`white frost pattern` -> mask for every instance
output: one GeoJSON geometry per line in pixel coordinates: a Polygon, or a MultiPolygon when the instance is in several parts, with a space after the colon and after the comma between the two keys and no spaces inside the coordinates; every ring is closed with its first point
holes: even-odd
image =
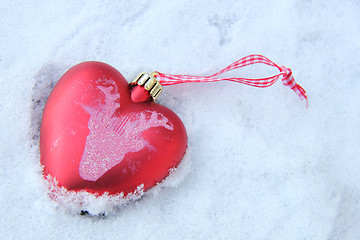
{"type": "Polygon", "coordinates": [[[90,114],[88,126],[90,132],[87,138],[84,153],[80,162],[79,171],[80,176],[85,180],[92,181],[96,181],[109,170],[121,162],[127,153],[140,151],[147,146],[152,146],[146,140],[142,138],[142,133],[152,127],[163,127],[169,130],[173,130],[173,127],[166,117],[161,114],[154,111],[146,111],[138,113],[132,113],[124,114],[118,117],[114,116],[115,111],[121,106],[117,101],[121,95],[114,93],[112,84],[110,87],[99,86],[98,88],[105,94],[105,105],[100,109],[95,110],[84,107],[90,114]]]}

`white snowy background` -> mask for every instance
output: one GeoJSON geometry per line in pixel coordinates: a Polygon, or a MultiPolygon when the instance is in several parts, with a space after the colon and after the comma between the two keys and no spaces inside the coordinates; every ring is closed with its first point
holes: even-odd
{"type": "MultiPolygon", "coordinates": [[[[0,239],[314,239],[319,240],[360,239],[360,96],[360,2],[356,0],[294,0],[196,1],[192,0],[176,1],[11,1],[1,0],[0,6],[0,239]],[[68,68],[82,61],[97,60],[111,64],[121,72],[129,81],[141,71],[158,71],[166,73],[207,75],[214,72],[242,57],[256,52],[292,69],[296,80],[309,94],[309,108],[289,89],[278,82],[270,88],[258,89],[230,82],[187,84],[167,87],[158,102],[178,113],[187,128],[191,155],[190,172],[178,186],[164,188],[157,194],[150,194],[107,217],[82,216],[68,212],[48,198],[40,170],[38,146],[39,126],[44,102],[54,84],[68,68]]],[[[260,65],[230,74],[251,77],[264,77],[278,72],[260,65]]]]}

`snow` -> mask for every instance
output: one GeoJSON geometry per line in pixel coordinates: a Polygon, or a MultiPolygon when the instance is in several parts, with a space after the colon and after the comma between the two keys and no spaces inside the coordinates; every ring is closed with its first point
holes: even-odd
{"type": "MultiPolygon", "coordinates": [[[[30,2],[18,1],[2,1],[0,5],[0,196],[0,239],[318,239],[360,239],[360,168],[359,155],[360,123],[359,78],[360,72],[360,23],[358,19],[360,4],[357,0],[341,1],[280,0],[208,1],[65,1],[47,2],[35,0],[30,2]],[[91,60],[103,61],[115,67],[130,81],[140,72],[160,71],[164,73],[205,75],[213,73],[242,57],[254,53],[259,53],[293,70],[296,81],[309,93],[309,108],[290,90],[279,82],[269,88],[259,89],[229,82],[185,84],[165,87],[158,101],[178,114],[187,128],[191,155],[184,168],[188,173],[147,195],[112,214],[95,216],[70,213],[49,199],[41,173],[38,148],[39,124],[44,103],[55,82],[70,67],[82,61],[91,60]]],[[[243,74],[248,77],[269,76],[269,67],[256,66],[230,74],[243,74]]]]}

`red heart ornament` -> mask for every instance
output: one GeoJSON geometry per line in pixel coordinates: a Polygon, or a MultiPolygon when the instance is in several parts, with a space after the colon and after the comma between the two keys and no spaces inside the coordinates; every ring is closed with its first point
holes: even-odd
{"type": "Polygon", "coordinates": [[[131,100],[131,87],[122,75],[114,68],[104,63],[98,62],[85,62],[77,65],[68,70],[57,83],[49,97],[43,113],[40,134],[40,147],[41,163],[44,168],[43,174],[47,180],[56,182],[58,186],[72,192],[89,192],[98,196],[103,194],[124,196],[135,193],[140,189],[146,191],[164,179],[181,162],[187,147],[187,136],[185,128],[179,117],[169,109],[153,102],[136,102],[131,100]]]}

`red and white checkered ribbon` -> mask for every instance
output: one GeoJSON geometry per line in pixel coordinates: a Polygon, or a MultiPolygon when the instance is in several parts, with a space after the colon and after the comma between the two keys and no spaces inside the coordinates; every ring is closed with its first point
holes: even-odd
{"type": "Polygon", "coordinates": [[[291,69],[276,64],[269,59],[261,55],[254,54],[242,58],[216,73],[212,75],[208,76],[175,75],[161,73],[156,71],[155,74],[156,79],[164,86],[190,82],[204,82],[227,81],[232,81],[245,84],[251,86],[263,88],[268,87],[272,85],[282,76],[282,81],[284,85],[289,87],[299,96],[301,100],[306,100],[306,106],[308,105],[308,101],[306,91],[299,85],[295,81],[293,77],[291,69]],[[231,78],[219,78],[218,76],[228,71],[254,64],[258,64],[256,63],[260,63],[275,67],[280,71],[280,73],[270,77],[255,79],[243,78],[239,77],[231,78]]]}

